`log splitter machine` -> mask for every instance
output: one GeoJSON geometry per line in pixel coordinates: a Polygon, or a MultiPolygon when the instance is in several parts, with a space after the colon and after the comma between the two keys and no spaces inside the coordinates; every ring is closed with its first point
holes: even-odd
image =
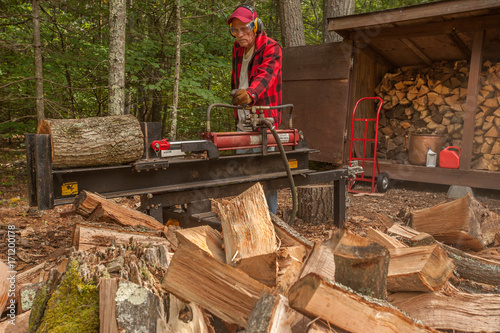
{"type": "Polygon", "coordinates": [[[71,204],[80,190],[96,192],[107,198],[140,196],[140,210],[152,216],[162,223],[172,217],[180,221],[182,226],[195,226],[201,223],[217,225],[217,217],[211,210],[211,199],[238,195],[259,181],[265,189],[281,189],[290,186],[292,191],[294,206],[290,221],[294,218],[296,203],[295,186],[330,182],[334,182],[334,222],[339,228],[344,224],[346,203],[346,181],[355,174],[348,167],[320,172],[309,169],[309,154],[319,151],[308,148],[301,131],[292,128],[292,115],[293,105],[247,107],[222,104],[213,104],[208,107],[206,119],[206,132],[202,134],[202,140],[172,142],[161,138],[161,127],[159,123],[140,123],[144,138],[144,154],[140,160],[128,164],[96,167],[53,169],[51,158],[51,140],[49,134],[28,134],[26,138],[28,170],[29,204],[41,210],[51,209],[56,205],[71,204]],[[242,125],[252,128],[251,132],[211,132],[210,121],[211,110],[215,108],[246,109],[248,114],[242,125]],[[273,118],[264,118],[260,110],[271,109],[289,109],[288,129],[273,129],[273,118]],[[261,147],[261,152],[241,154],[219,154],[221,152],[261,147]],[[76,190],[68,192],[64,190],[69,184],[76,190]],[[278,147],[278,151],[269,151],[268,147],[278,147]]]}

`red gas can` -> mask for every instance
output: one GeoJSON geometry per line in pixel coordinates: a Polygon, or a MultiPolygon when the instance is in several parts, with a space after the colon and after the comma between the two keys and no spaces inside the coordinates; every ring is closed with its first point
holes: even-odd
{"type": "Polygon", "coordinates": [[[460,148],[455,146],[449,146],[440,152],[439,159],[439,166],[442,168],[450,168],[457,169],[459,168],[460,156],[460,148]]]}

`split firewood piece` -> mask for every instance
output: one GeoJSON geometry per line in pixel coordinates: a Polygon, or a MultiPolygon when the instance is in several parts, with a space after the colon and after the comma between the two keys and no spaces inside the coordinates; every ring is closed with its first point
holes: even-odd
{"type": "Polygon", "coordinates": [[[185,303],[173,295],[169,295],[169,317],[168,326],[171,331],[177,333],[208,333],[209,331],[205,318],[204,311],[197,305],[193,303],[185,303]]]}
{"type": "Polygon", "coordinates": [[[73,206],[77,213],[94,221],[103,222],[114,223],[126,226],[137,227],[146,227],[155,230],[163,231],[164,227],[162,224],[152,217],[135,210],[119,205],[97,194],[86,191],[81,191],[75,198],[73,206]]]}
{"type": "Polygon", "coordinates": [[[0,332],[18,333],[22,333],[29,332],[29,319],[32,311],[28,311],[21,314],[17,315],[16,315],[14,320],[11,319],[3,321],[0,325],[0,332]]]}
{"type": "Polygon", "coordinates": [[[367,232],[367,238],[387,248],[387,249],[402,248],[407,247],[405,244],[399,241],[395,238],[388,235],[378,230],[374,229],[370,227],[367,232]]]}
{"type": "Polygon", "coordinates": [[[256,304],[251,314],[245,329],[245,333],[291,333],[291,329],[287,317],[288,299],[283,296],[278,294],[277,296],[269,295],[264,295],[256,304]]]}
{"type": "Polygon", "coordinates": [[[389,273],[387,279],[387,289],[392,292],[399,291],[435,291],[442,288],[452,275],[454,266],[452,261],[438,244],[433,245],[408,248],[402,248],[390,249],[391,260],[389,266],[389,273]]]}
{"type": "Polygon", "coordinates": [[[500,327],[500,295],[494,294],[469,294],[460,292],[450,296],[439,293],[394,293],[389,296],[389,301],[395,306],[411,316],[437,329],[462,331],[469,332],[491,332],[498,331],[500,327]]]}
{"type": "Polygon", "coordinates": [[[226,322],[245,327],[252,310],[259,299],[266,293],[271,294],[271,289],[252,278],[244,272],[225,264],[225,257],[220,233],[209,226],[201,226],[193,228],[178,230],[177,235],[179,245],[171,261],[163,282],[163,287],[169,292],[184,300],[198,304],[226,322]]]}
{"type": "Polygon", "coordinates": [[[335,270],[335,281],[353,289],[354,291],[368,296],[382,299],[386,299],[387,295],[387,277],[390,257],[388,249],[381,245],[371,241],[367,238],[362,237],[345,230],[342,238],[334,250],[335,270]]]}
{"type": "Polygon", "coordinates": [[[470,254],[464,252],[449,246],[443,245],[443,247],[447,254],[453,261],[457,275],[461,278],[471,280],[475,282],[495,286],[500,286],[500,266],[496,261],[484,259],[484,258],[470,254]]]}
{"type": "Polygon", "coordinates": [[[99,278],[99,313],[100,329],[100,333],[118,333],[118,325],[116,319],[116,301],[115,299],[118,286],[118,278],[99,278]]]}
{"type": "Polygon", "coordinates": [[[409,240],[413,237],[421,233],[409,227],[405,226],[395,223],[394,225],[390,227],[387,231],[389,234],[393,234],[398,236],[404,239],[409,240]]]}
{"type": "Polygon", "coordinates": [[[308,239],[303,236],[292,227],[274,214],[270,213],[272,223],[274,224],[275,231],[278,238],[280,242],[280,246],[301,246],[305,248],[308,254],[310,253],[314,245],[314,243],[308,239]]]}
{"type": "Polygon", "coordinates": [[[262,185],[258,183],[230,201],[225,200],[221,203],[218,203],[219,213],[223,233],[226,258],[226,263],[243,271],[255,279],[271,287],[276,286],[277,272],[277,263],[276,265],[278,245],[275,231],[271,219],[262,185]]]}
{"type": "Polygon", "coordinates": [[[104,227],[98,227],[76,223],[73,232],[73,236],[72,243],[75,248],[80,251],[95,247],[99,249],[103,249],[113,245],[126,244],[130,243],[131,239],[136,242],[145,244],[158,245],[164,245],[170,248],[170,242],[158,232],[144,232],[120,230],[104,227]]]}
{"type": "Polygon", "coordinates": [[[288,246],[286,247],[281,247],[278,251],[278,271],[277,284],[278,292],[285,294],[288,290],[298,279],[303,265],[306,258],[306,249],[302,246],[288,246]]]}
{"type": "MultiPolygon", "coordinates": [[[[9,278],[11,274],[9,271],[13,271],[2,261],[0,261],[0,313],[2,313],[6,307],[9,299],[9,291],[11,284],[11,280],[7,278],[9,278]]],[[[14,274],[14,278],[12,280],[12,285],[15,286],[16,278],[14,274]]],[[[15,291],[15,287],[11,289],[15,291]]],[[[15,312],[14,315],[15,317],[15,312]]]]}
{"type": "Polygon", "coordinates": [[[437,205],[433,207],[413,212],[412,218],[413,226],[416,230],[430,234],[437,240],[461,248],[467,248],[478,251],[491,244],[495,241],[496,234],[500,233],[500,216],[490,211],[486,208],[471,195],[468,194],[462,198],[450,202],[437,205]]]}
{"type": "Polygon", "coordinates": [[[302,269],[301,278],[310,273],[315,273],[327,279],[334,281],[335,279],[335,267],[334,250],[338,243],[342,237],[344,230],[342,229],[336,232],[328,239],[321,243],[316,243],[311,253],[307,259],[302,269]]]}
{"type": "Polygon", "coordinates": [[[388,332],[400,333],[431,332],[438,332],[420,323],[409,317],[399,310],[382,300],[373,300],[350,291],[340,284],[334,283],[312,272],[298,281],[291,289],[288,296],[291,307],[310,317],[318,317],[336,326],[353,333],[365,333],[368,329],[371,333],[388,332]]]}

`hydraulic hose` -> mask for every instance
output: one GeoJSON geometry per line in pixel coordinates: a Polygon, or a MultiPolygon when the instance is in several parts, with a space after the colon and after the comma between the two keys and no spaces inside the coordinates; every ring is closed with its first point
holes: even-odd
{"type": "Polygon", "coordinates": [[[295,185],[294,181],[288,161],[286,157],[286,154],[280,139],[271,121],[263,118],[262,123],[268,128],[269,128],[274,137],[279,149],[282,159],[287,175],[290,185],[292,195],[293,207],[289,222],[290,226],[293,222],[296,214],[297,208],[297,197],[295,185]]]}

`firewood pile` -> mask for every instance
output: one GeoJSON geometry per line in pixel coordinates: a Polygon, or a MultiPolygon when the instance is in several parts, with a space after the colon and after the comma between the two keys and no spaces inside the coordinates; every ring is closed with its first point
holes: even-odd
{"type": "MultiPolygon", "coordinates": [[[[461,61],[436,63],[431,67],[416,66],[399,68],[393,73],[387,73],[376,88],[375,93],[384,100],[379,126],[379,157],[384,158],[403,161],[407,159],[408,138],[411,134],[420,133],[446,135],[446,146],[462,147],[462,138],[469,72],[467,61],[461,61]]],[[[482,170],[498,171],[500,164],[500,90],[500,63],[493,63],[487,60],[483,65],[480,81],[480,90],[475,121],[475,128],[473,146],[473,169],[482,170]]]]}
{"type": "MultiPolygon", "coordinates": [[[[377,216],[385,227],[379,230],[370,228],[361,236],[346,229],[334,231],[325,242],[313,243],[301,236],[290,226],[269,212],[261,184],[257,184],[230,201],[216,202],[221,224],[221,231],[205,225],[186,229],[173,225],[158,225],[141,213],[119,205],[94,193],[83,192],[75,199],[74,212],[88,218],[88,224],[75,224],[72,250],[49,268],[43,264],[19,274],[18,319],[32,332],[71,331],[94,332],[270,332],[316,333],[321,332],[500,332],[500,216],[488,210],[470,195],[457,200],[411,213],[413,228],[393,223],[387,216],[377,216]]],[[[5,309],[7,297],[0,297],[0,306],[5,309]]]]}

